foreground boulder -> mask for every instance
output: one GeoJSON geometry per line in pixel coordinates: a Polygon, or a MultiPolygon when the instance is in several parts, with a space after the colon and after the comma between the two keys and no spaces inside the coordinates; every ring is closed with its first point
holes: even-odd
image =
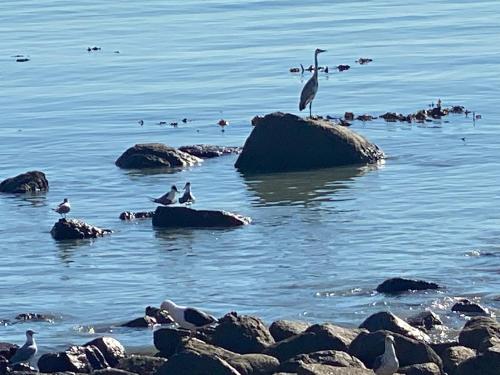
{"type": "Polygon", "coordinates": [[[6,359],[9,360],[15,353],[19,347],[18,345],[4,342],[0,342],[0,356],[2,356],[6,359]]]}
{"type": "Polygon", "coordinates": [[[445,372],[449,375],[454,375],[459,364],[466,360],[475,356],[476,354],[474,350],[463,346],[455,346],[444,350],[440,355],[442,359],[445,372]]]}
{"type": "Polygon", "coordinates": [[[278,342],[290,337],[301,333],[305,331],[311,324],[306,322],[301,321],[280,320],[273,322],[269,328],[269,330],[275,341],[278,342]]]}
{"type": "Polygon", "coordinates": [[[367,369],[344,367],[337,367],[321,364],[306,364],[298,369],[297,374],[300,375],[372,375],[376,374],[371,370],[367,369]]]}
{"type": "Polygon", "coordinates": [[[500,372],[500,346],[492,347],[483,353],[479,355],[465,360],[459,364],[456,370],[454,375],[498,375],[500,372]]]}
{"type": "Polygon", "coordinates": [[[260,319],[255,317],[244,315],[239,315],[235,312],[231,312],[220,319],[213,333],[212,340],[213,344],[240,354],[253,353],[259,353],[269,346],[275,343],[274,339],[268,329],[260,319]]]}
{"type": "Polygon", "coordinates": [[[186,207],[179,206],[169,207],[158,206],[153,216],[152,222],[153,226],[166,228],[175,227],[187,227],[185,228],[196,227],[202,228],[209,227],[233,227],[245,225],[251,222],[250,218],[241,216],[236,214],[224,211],[208,210],[197,210],[186,207]]]}
{"type": "Polygon", "coordinates": [[[345,367],[366,369],[366,368],[360,360],[342,351],[328,350],[326,351],[322,351],[305,354],[301,354],[292,358],[287,361],[282,363],[278,369],[282,372],[294,373],[299,372],[301,368],[308,364],[319,364],[337,367],[345,367]]]}
{"type": "Polygon", "coordinates": [[[417,364],[409,366],[404,367],[400,367],[398,371],[399,374],[412,375],[441,375],[442,373],[439,367],[434,363],[425,363],[421,364],[417,364]]]}
{"type": "Polygon", "coordinates": [[[230,154],[237,154],[241,152],[241,147],[227,146],[217,146],[211,145],[199,144],[197,145],[183,146],[179,147],[179,150],[186,153],[199,158],[205,159],[217,157],[230,154]]]}
{"type": "Polygon", "coordinates": [[[384,154],[376,145],[371,143],[361,136],[342,126],[334,125],[327,121],[321,120],[307,120],[291,114],[277,112],[264,116],[253,129],[238,158],[235,165],[241,172],[279,172],[323,168],[346,165],[372,163],[383,158],[384,154]]]}
{"type": "Polygon", "coordinates": [[[69,371],[79,373],[88,373],[94,370],[103,369],[109,367],[103,354],[96,346],[73,346],[64,352],[48,353],[41,356],[38,361],[38,367],[40,371],[49,373],[69,371]]]}
{"type": "Polygon", "coordinates": [[[382,311],[374,314],[365,319],[365,320],[360,326],[360,328],[364,328],[371,332],[374,332],[380,330],[387,330],[396,333],[418,340],[426,342],[430,342],[430,337],[422,331],[413,327],[395,315],[389,312],[382,311]]]}
{"type": "Polygon", "coordinates": [[[474,317],[465,324],[459,335],[459,344],[476,350],[482,347],[484,342],[491,340],[495,338],[500,338],[500,324],[495,319],[488,317],[474,317]]]}
{"type": "Polygon", "coordinates": [[[118,364],[121,359],[125,357],[125,349],[121,343],[117,340],[111,337],[99,337],[85,344],[84,343],[84,347],[96,347],[100,350],[108,364],[112,367],[114,367],[118,364]]]}
{"type": "Polygon", "coordinates": [[[32,193],[39,192],[48,191],[49,187],[48,182],[44,173],[39,171],[31,171],[16,176],[11,178],[6,179],[0,183],[0,192],[9,193],[32,193]]]}
{"type": "Polygon", "coordinates": [[[384,282],[377,286],[376,291],[380,293],[392,294],[406,292],[406,291],[417,290],[437,289],[439,288],[438,284],[421,280],[417,280],[407,279],[397,277],[385,280],[384,282]]]}
{"type": "Polygon", "coordinates": [[[164,365],[168,361],[164,358],[156,357],[140,355],[131,355],[121,359],[117,366],[117,368],[142,375],[155,375],[160,367],[164,365]]]}
{"type": "Polygon", "coordinates": [[[151,143],[149,144],[138,144],[128,149],[117,159],[115,163],[118,167],[126,169],[168,168],[181,168],[191,166],[199,163],[203,160],[174,148],[158,143],[151,143]]]}
{"type": "Polygon", "coordinates": [[[107,229],[102,229],[91,225],[79,220],[73,219],[68,220],[63,218],[54,224],[51,230],[51,234],[55,240],[69,240],[80,239],[95,238],[100,237],[112,232],[111,230],[107,229]]]}

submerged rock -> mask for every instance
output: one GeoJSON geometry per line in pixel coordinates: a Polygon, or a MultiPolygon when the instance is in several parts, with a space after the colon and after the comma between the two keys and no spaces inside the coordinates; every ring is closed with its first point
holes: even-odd
{"type": "Polygon", "coordinates": [[[33,193],[37,192],[48,191],[49,187],[48,182],[44,173],[39,171],[31,171],[16,176],[11,178],[6,179],[0,183],[0,192],[9,193],[33,193]]]}
{"type": "Polygon", "coordinates": [[[364,328],[371,332],[374,332],[380,330],[386,330],[403,335],[407,337],[426,342],[430,342],[430,337],[422,331],[413,327],[403,320],[390,312],[381,311],[383,312],[376,313],[365,319],[365,320],[360,326],[360,328],[364,328]]]}
{"type": "Polygon", "coordinates": [[[437,289],[439,288],[438,284],[421,280],[414,280],[397,277],[385,280],[384,282],[377,286],[376,291],[380,293],[387,293],[387,294],[404,292],[412,290],[418,290],[437,289]]]}
{"type": "Polygon", "coordinates": [[[203,160],[172,147],[167,146],[159,143],[151,143],[149,144],[138,144],[128,149],[117,159],[115,163],[118,167],[126,169],[166,168],[180,168],[194,165],[199,163],[203,160]]]}
{"type": "Polygon", "coordinates": [[[442,325],[443,323],[438,315],[431,311],[424,311],[420,313],[411,317],[407,318],[407,322],[411,325],[418,328],[425,328],[427,331],[433,328],[437,325],[442,325]]]}
{"type": "Polygon", "coordinates": [[[478,304],[467,299],[461,299],[461,300],[454,304],[451,309],[453,311],[460,312],[465,314],[478,315],[489,315],[489,312],[485,308],[478,304]]]}
{"type": "Polygon", "coordinates": [[[306,119],[290,114],[277,112],[267,115],[259,120],[258,126],[254,127],[234,165],[242,172],[279,172],[339,166],[343,165],[373,163],[383,158],[384,154],[376,145],[371,143],[363,137],[342,126],[334,125],[327,121],[306,119]]]}
{"type": "Polygon", "coordinates": [[[143,219],[150,218],[154,215],[154,211],[144,212],[135,212],[125,211],[120,214],[119,219],[127,221],[137,219],[143,219]]]}
{"type": "Polygon", "coordinates": [[[245,225],[251,222],[251,218],[240,216],[240,215],[224,211],[210,210],[197,210],[186,207],[179,206],[169,207],[158,206],[153,216],[152,225],[158,227],[186,227],[184,228],[197,227],[201,228],[208,227],[235,227],[245,225]]]}
{"type": "Polygon", "coordinates": [[[179,147],[179,150],[199,158],[205,159],[210,158],[218,157],[224,155],[233,154],[237,154],[241,152],[241,147],[229,146],[219,146],[211,145],[200,144],[196,145],[184,146],[179,147]]]}
{"type": "Polygon", "coordinates": [[[55,240],[69,240],[80,239],[95,238],[100,237],[112,232],[111,230],[107,229],[102,229],[91,225],[79,220],[73,219],[68,220],[63,218],[56,222],[51,230],[51,234],[55,240]]]}

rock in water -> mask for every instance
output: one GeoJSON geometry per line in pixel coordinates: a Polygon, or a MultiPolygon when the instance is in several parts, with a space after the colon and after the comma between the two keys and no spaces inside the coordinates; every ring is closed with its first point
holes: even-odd
{"type": "Polygon", "coordinates": [[[177,206],[175,207],[168,207],[158,206],[153,217],[152,226],[163,227],[234,227],[248,224],[252,221],[250,218],[241,216],[236,214],[224,211],[208,210],[197,210],[186,207],[177,206]]]}
{"type": "Polygon", "coordinates": [[[108,233],[111,233],[112,231],[108,229],[102,229],[88,224],[82,221],[74,219],[68,220],[63,218],[56,222],[51,230],[51,233],[55,240],[82,239],[91,238],[95,238],[103,236],[108,233]]]}
{"type": "Polygon", "coordinates": [[[428,282],[423,280],[418,280],[406,279],[397,277],[395,278],[388,279],[376,287],[376,291],[380,293],[388,293],[386,294],[399,293],[404,292],[412,290],[418,290],[437,289],[439,288],[438,284],[432,282],[428,282]]]}
{"type": "Polygon", "coordinates": [[[118,167],[126,169],[166,168],[180,168],[194,165],[201,162],[203,160],[172,147],[157,143],[152,143],[150,144],[138,144],[128,149],[117,159],[115,163],[118,167]]]}
{"type": "Polygon", "coordinates": [[[205,159],[217,157],[224,155],[231,154],[237,154],[241,152],[241,147],[227,146],[219,146],[211,145],[200,144],[196,145],[184,146],[179,147],[179,150],[187,153],[193,156],[205,159]]]}
{"type": "Polygon", "coordinates": [[[331,167],[353,164],[373,163],[383,158],[384,154],[376,145],[371,143],[363,137],[344,127],[335,125],[323,120],[307,120],[291,114],[277,112],[265,116],[253,130],[246,142],[243,149],[234,166],[242,172],[279,172],[331,167]]]}
{"type": "Polygon", "coordinates": [[[31,193],[45,191],[49,190],[49,185],[44,173],[39,171],[30,171],[11,178],[5,180],[0,183],[0,192],[11,193],[31,193]]]}

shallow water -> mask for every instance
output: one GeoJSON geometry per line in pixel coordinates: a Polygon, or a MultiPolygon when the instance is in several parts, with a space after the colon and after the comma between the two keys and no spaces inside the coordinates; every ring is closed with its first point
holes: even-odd
{"type": "Polygon", "coordinates": [[[23,323],[0,327],[0,341],[22,342],[26,328],[38,329],[41,352],[63,348],[107,331],[132,348],[152,344],[152,331],[108,327],[141,315],[146,305],[158,305],[164,299],[200,306],[219,316],[231,310],[260,316],[267,322],[283,317],[357,325],[368,315],[385,308],[405,317],[430,306],[442,315],[452,331],[443,333],[445,338],[464,323],[464,318],[448,312],[455,296],[475,297],[494,311],[500,307],[499,156],[500,137],[498,103],[500,82],[499,43],[500,4],[494,1],[437,1],[433,3],[381,1],[295,3],[289,0],[232,2],[189,0],[173,5],[163,1],[104,3],[92,0],[67,2],[5,1],[0,3],[1,62],[0,180],[36,168],[47,173],[51,192],[35,196],[0,195],[0,248],[0,318],[11,319],[20,312],[53,313],[59,318],[53,323],[23,323]],[[232,168],[237,156],[226,156],[174,174],[122,171],[113,162],[127,147],[140,142],[160,142],[175,146],[198,143],[242,145],[251,130],[250,118],[276,110],[298,114],[298,97],[307,75],[288,73],[289,67],[312,63],[312,52],[317,46],[329,50],[319,57],[322,65],[351,64],[349,71],[320,76],[320,89],[312,110],[318,114],[412,112],[442,98],[444,105],[462,105],[483,115],[477,122],[458,114],[438,122],[420,125],[354,122],[352,129],[368,137],[384,150],[389,158],[379,166],[334,169],[276,175],[244,176],[232,168]],[[146,197],[160,195],[172,184],[190,180],[200,208],[221,208],[253,217],[253,225],[232,230],[154,230],[149,221],[120,222],[119,212],[153,209],[146,197]],[[93,241],[57,243],[48,234],[57,217],[50,209],[67,196],[73,205],[72,216],[115,231],[111,236],[93,241]],[[371,292],[382,280],[393,275],[421,278],[443,284],[443,290],[388,297],[371,292]],[[160,121],[180,121],[183,117],[193,120],[176,128],[156,125],[160,121]],[[216,124],[221,117],[231,122],[223,134],[216,124]],[[364,67],[353,62],[361,56],[375,59],[364,67]],[[30,62],[15,63],[16,54],[29,55],[30,62]],[[86,49],[95,45],[103,50],[89,53],[86,49]]]}

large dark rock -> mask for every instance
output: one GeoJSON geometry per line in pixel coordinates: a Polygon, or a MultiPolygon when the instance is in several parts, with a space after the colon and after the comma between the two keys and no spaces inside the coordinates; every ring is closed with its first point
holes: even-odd
{"type": "Polygon", "coordinates": [[[260,319],[255,317],[244,315],[239,315],[235,312],[231,312],[220,319],[216,327],[212,337],[212,343],[216,345],[240,354],[253,353],[259,353],[275,342],[268,329],[260,319]]]}
{"type": "Polygon", "coordinates": [[[166,228],[175,227],[197,227],[201,228],[214,227],[234,227],[249,224],[252,219],[225,211],[205,210],[197,210],[186,207],[177,206],[173,207],[168,207],[158,206],[153,216],[152,222],[153,226],[166,228]]]}
{"type": "Polygon", "coordinates": [[[241,152],[241,147],[227,146],[219,146],[211,145],[200,144],[196,145],[184,146],[179,147],[179,150],[189,154],[196,157],[204,159],[218,157],[223,155],[232,154],[237,154],[241,152]]]}
{"type": "Polygon", "coordinates": [[[171,358],[158,370],[157,375],[179,375],[183,374],[188,375],[241,375],[237,370],[224,360],[217,356],[191,351],[184,351],[175,355],[171,358]]]}
{"type": "Polygon", "coordinates": [[[31,171],[16,176],[11,178],[6,179],[0,183],[0,192],[9,193],[32,193],[46,191],[49,189],[49,185],[44,173],[39,171],[31,171]]]}
{"type": "Polygon", "coordinates": [[[492,318],[488,317],[474,317],[465,324],[459,335],[459,343],[464,346],[477,350],[482,346],[483,342],[494,337],[500,338],[500,324],[492,318]]]}
{"type": "Polygon", "coordinates": [[[344,127],[332,124],[322,120],[307,120],[291,114],[277,112],[264,116],[253,129],[242,150],[234,166],[242,172],[278,172],[331,167],[344,165],[372,163],[383,158],[384,154],[377,146],[371,143],[361,136],[344,127]]]}
{"type": "Polygon", "coordinates": [[[432,343],[430,344],[431,348],[441,357],[442,353],[444,353],[444,351],[452,347],[459,346],[459,345],[458,341],[446,341],[448,342],[432,343]]]}
{"type": "Polygon", "coordinates": [[[190,336],[189,331],[185,330],[181,330],[173,328],[162,328],[154,331],[153,336],[153,340],[155,348],[160,352],[162,356],[167,358],[171,356],[176,353],[176,352],[182,344],[182,339],[190,336]]]}
{"type": "Polygon", "coordinates": [[[142,375],[156,375],[159,368],[168,361],[164,358],[156,357],[141,355],[131,355],[124,358],[120,359],[117,368],[142,375]]]}
{"type": "Polygon", "coordinates": [[[425,363],[421,364],[417,364],[409,366],[399,368],[398,373],[408,375],[441,375],[442,373],[439,367],[434,363],[425,363]]]}
{"type": "Polygon", "coordinates": [[[263,353],[276,357],[282,362],[287,360],[300,354],[304,354],[326,350],[334,350],[347,352],[350,344],[360,331],[340,327],[330,324],[314,324],[302,333],[288,338],[268,347],[263,353]]]}
{"type": "Polygon", "coordinates": [[[489,315],[489,311],[477,303],[471,301],[467,299],[461,299],[452,306],[451,310],[457,312],[463,313],[467,315],[485,315],[485,316],[489,315]]]}
{"type": "Polygon", "coordinates": [[[301,367],[297,370],[297,375],[373,375],[375,374],[372,370],[359,368],[337,367],[327,365],[319,364],[306,364],[301,367]]]}
{"type": "Polygon", "coordinates": [[[55,240],[70,240],[91,238],[95,238],[100,237],[112,232],[111,230],[107,229],[102,229],[91,225],[79,220],[73,219],[68,220],[64,218],[58,220],[54,225],[51,230],[51,234],[55,240]]]}
{"type": "Polygon", "coordinates": [[[103,369],[97,370],[92,372],[92,375],[144,375],[141,371],[141,373],[132,372],[120,369],[112,368],[105,368],[107,369],[103,369]]]}
{"type": "Polygon", "coordinates": [[[300,321],[279,320],[274,322],[270,325],[269,330],[275,341],[278,342],[290,337],[301,333],[305,331],[311,324],[306,322],[300,321]]]}
{"type": "Polygon", "coordinates": [[[167,310],[165,310],[155,307],[151,306],[147,306],[145,309],[145,316],[148,316],[153,318],[160,324],[170,324],[175,323],[173,319],[169,314],[167,310]]]}
{"type": "Polygon", "coordinates": [[[8,359],[1,355],[0,356],[0,375],[4,375],[6,374],[9,363],[8,359]]]}
{"type": "Polygon", "coordinates": [[[12,357],[19,347],[18,345],[10,343],[2,342],[0,342],[0,356],[2,356],[8,360],[12,357]]]}
{"type": "Polygon", "coordinates": [[[115,163],[118,167],[126,169],[168,168],[180,168],[194,165],[201,162],[201,159],[181,151],[175,148],[167,146],[163,144],[155,143],[149,144],[138,144],[128,149],[117,159],[115,163]]]}
{"type": "Polygon", "coordinates": [[[417,280],[407,279],[397,277],[385,280],[384,282],[377,286],[376,290],[380,293],[393,294],[400,293],[413,290],[418,290],[437,289],[439,288],[438,284],[421,280],[417,280]]]}
{"type": "Polygon", "coordinates": [[[298,355],[282,363],[279,368],[280,371],[285,372],[295,373],[306,364],[320,364],[338,367],[345,367],[366,368],[360,360],[343,351],[328,350],[326,351],[322,351],[298,355]]]}
{"type": "Polygon", "coordinates": [[[372,368],[375,358],[383,353],[385,348],[384,343],[386,335],[391,334],[395,339],[395,348],[397,357],[401,367],[410,366],[416,364],[433,362],[442,370],[442,360],[430,346],[424,342],[418,341],[402,335],[388,331],[379,331],[370,333],[362,332],[354,339],[349,348],[349,353],[362,361],[367,368],[372,368]]]}
{"type": "Polygon", "coordinates": [[[484,353],[475,357],[472,357],[464,361],[459,364],[454,375],[496,375],[500,374],[500,347],[493,347],[495,348],[490,348],[484,353]]]}
{"type": "Polygon", "coordinates": [[[73,346],[64,352],[52,353],[48,353],[41,356],[38,361],[38,365],[40,372],[45,372],[49,373],[56,372],[62,372],[67,371],[79,373],[88,373],[92,371],[109,367],[109,366],[102,352],[95,346],[73,346]]]}
{"type": "Polygon", "coordinates": [[[122,327],[137,328],[148,328],[153,326],[158,323],[157,322],[155,318],[148,316],[143,316],[145,317],[140,317],[132,320],[125,323],[121,324],[122,327]]]}
{"type": "Polygon", "coordinates": [[[365,319],[365,320],[360,326],[360,328],[364,328],[371,332],[374,332],[380,330],[386,330],[406,336],[420,341],[430,342],[430,337],[422,331],[413,327],[395,315],[389,312],[383,311],[374,314],[365,319]]]}
{"type": "Polygon", "coordinates": [[[117,365],[120,359],[124,358],[126,353],[125,349],[121,343],[117,340],[111,337],[99,337],[85,344],[84,343],[84,347],[97,347],[103,354],[108,364],[113,367],[117,365]]]}
{"type": "Polygon", "coordinates": [[[472,349],[462,346],[455,346],[444,350],[440,355],[442,359],[443,363],[443,367],[445,371],[448,375],[455,375],[456,370],[459,364],[464,361],[476,355],[476,352],[472,349]]]}

